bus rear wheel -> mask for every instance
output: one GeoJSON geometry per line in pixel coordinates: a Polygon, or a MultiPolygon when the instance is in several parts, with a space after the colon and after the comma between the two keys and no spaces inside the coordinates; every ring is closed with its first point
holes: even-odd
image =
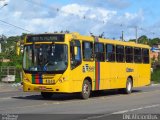
{"type": "Polygon", "coordinates": [[[84,99],[88,99],[90,97],[91,91],[91,84],[88,80],[84,80],[82,87],[81,98],[84,99]]]}
{"type": "Polygon", "coordinates": [[[125,95],[126,94],[130,94],[132,91],[133,83],[131,78],[129,78],[127,79],[126,88],[124,90],[125,95]]]}
{"type": "Polygon", "coordinates": [[[45,99],[48,99],[52,97],[53,93],[51,92],[41,92],[41,96],[45,99]]]}

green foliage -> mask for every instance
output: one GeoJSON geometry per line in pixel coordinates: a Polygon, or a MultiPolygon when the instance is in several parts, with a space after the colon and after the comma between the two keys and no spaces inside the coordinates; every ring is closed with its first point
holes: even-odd
{"type": "Polygon", "coordinates": [[[15,81],[19,81],[20,79],[20,73],[22,70],[22,55],[18,56],[17,55],[14,55],[11,57],[11,61],[9,62],[4,63],[6,62],[0,62],[0,66],[15,66],[16,68],[16,78],[17,80],[15,81]]]}
{"type": "Polygon", "coordinates": [[[9,41],[13,42],[16,42],[20,40],[21,38],[21,36],[12,36],[8,38],[7,37],[7,42],[11,42],[9,41]]]}
{"type": "Polygon", "coordinates": [[[136,42],[136,39],[131,39],[128,41],[132,42],[136,42]]]}
{"type": "Polygon", "coordinates": [[[148,44],[149,42],[148,38],[146,38],[148,37],[144,35],[138,38],[138,43],[144,44],[148,44]]]}
{"type": "Polygon", "coordinates": [[[155,83],[159,83],[160,81],[160,68],[156,68],[151,75],[151,80],[155,82],[155,83]]]}
{"type": "Polygon", "coordinates": [[[27,34],[28,33],[22,33],[21,38],[21,40],[25,40],[24,39],[27,34]]]}
{"type": "MultiPolygon", "coordinates": [[[[146,36],[147,35],[143,35],[138,38],[138,43],[143,44],[147,44],[151,46],[155,45],[156,44],[160,43],[160,38],[155,38],[151,39],[146,36]]],[[[131,39],[128,41],[135,42],[136,42],[136,39],[131,39]]]]}
{"type": "Polygon", "coordinates": [[[0,66],[15,66],[16,68],[16,82],[19,82],[20,80],[20,73],[22,69],[22,55],[16,55],[16,42],[20,40],[21,40],[21,36],[13,36],[6,38],[6,40],[2,41],[1,40],[2,48],[2,53],[0,53],[0,61],[3,59],[8,59],[11,61],[9,62],[4,63],[6,62],[0,62],[0,66]]]}
{"type": "Polygon", "coordinates": [[[156,44],[160,43],[160,39],[158,38],[154,38],[149,40],[149,45],[152,46],[155,44],[156,44]]]}

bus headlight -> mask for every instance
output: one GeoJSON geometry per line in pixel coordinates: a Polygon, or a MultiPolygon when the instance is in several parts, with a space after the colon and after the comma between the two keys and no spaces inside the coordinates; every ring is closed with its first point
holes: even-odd
{"type": "Polygon", "coordinates": [[[64,81],[61,79],[59,79],[59,82],[62,83],[64,81]]]}
{"type": "Polygon", "coordinates": [[[61,78],[59,80],[60,84],[61,83],[67,80],[67,78],[65,77],[61,78]]]}

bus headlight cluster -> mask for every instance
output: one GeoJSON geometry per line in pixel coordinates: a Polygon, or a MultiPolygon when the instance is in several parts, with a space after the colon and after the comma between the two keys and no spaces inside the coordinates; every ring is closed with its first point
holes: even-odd
{"type": "Polygon", "coordinates": [[[61,83],[67,80],[66,77],[62,77],[64,78],[60,78],[59,81],[61,83]]]}

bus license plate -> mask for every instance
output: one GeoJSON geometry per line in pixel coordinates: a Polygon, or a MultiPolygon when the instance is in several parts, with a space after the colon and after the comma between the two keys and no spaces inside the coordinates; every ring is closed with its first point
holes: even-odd
{"type": "Polygon", "coordinates": [[[48,80],[47,78],[46,83],[47,84],[55,84],[55,80],[48,80]]]}

